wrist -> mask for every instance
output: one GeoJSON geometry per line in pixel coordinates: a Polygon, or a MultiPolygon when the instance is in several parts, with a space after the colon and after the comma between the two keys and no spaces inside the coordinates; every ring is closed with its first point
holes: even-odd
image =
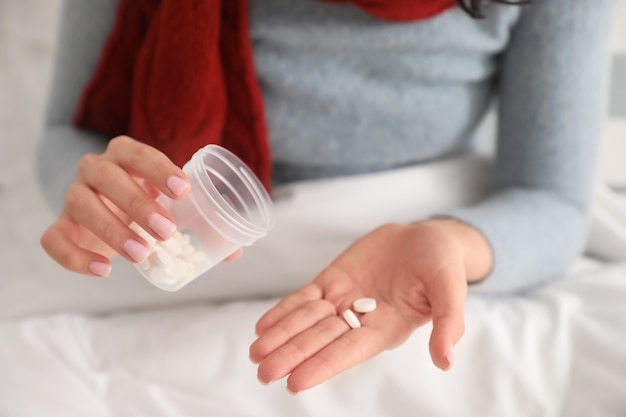
{"type": "Polygon", "coordinates": [[[468,283],[476,283],[485,279],[492,270],[494,259],[492,248],[487,239],[479,230],[468,224],[452,218],[435,218],[424,222],[443,229],[458,242],[463,254],[466,275],[468,283]]]}

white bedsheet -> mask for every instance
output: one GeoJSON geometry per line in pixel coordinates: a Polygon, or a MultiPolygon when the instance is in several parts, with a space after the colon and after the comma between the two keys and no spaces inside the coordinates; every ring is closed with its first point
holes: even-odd
{"type": "Polygon", "coordinates": [[[588,250],[605,261],[582,258],[559,281],[523,296],[491,297],[472,291],[466,306],[466,334],[458,346],[456,364],[450,372],[441,372],[431,364],[428,352],[429,325],[419,329],[403,346],[381,355],[316,388],[293,397],[284,390],[284,380],[264,387],[256,379],[256,369],[247,359],[255,322],[281,295],[305,283],[354,238],[384,221],[408,221],[450,206],[470,203],[481,196],[485,163],[471,158],[365,176],[298,184],[279,190],[277,198],[278,225],[269,237],[248,248],[242,260],[221,265],[179,293],[165,293],[152,288],[130,268],[116,268],[117,276],[104,280],[70,278],[38,287],[36,282],[15,280],[13,293],[0,295],[5,319],[0,321],[0,417],[89,417],[302,416],[496,416],[613,417],[626,416],[626,220],[623,202],[604,190],[596,200],[588,250]],[[407,202],[406,189],[422,192],[407,202]],[[139,307],[151,309],[131,312],[122,310],[139,307]],[[34,298],[38,305],[23,304],[34,298]]]}
{"type": "Polygon", "coordinates": [[[254,321],[276,300],[252,301],[157,310],[96,317],[78,314],[61,314],[0,322],[0,417],[59,416],[127,416],[131,417],[226,416],[545,416],[626,416],[626,263],[603,264],[595,261],[580,261],[566,279],[523,297],[489,298],[472,294],[467,303],[467,331],[458,348],[457,361],[452,371],[443,373],[430,364],[427,345],[430,327],[421,328],[403,346],[383,354],[318,387],[294,397],[285,392],[283,380],[266,387],[257,382],[255,368],[247,359],[247,348],[252,341],[254,321]]]}

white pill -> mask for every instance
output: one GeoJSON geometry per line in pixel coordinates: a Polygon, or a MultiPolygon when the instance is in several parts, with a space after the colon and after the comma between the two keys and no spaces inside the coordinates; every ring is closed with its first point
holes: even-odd
{"type": "Polygon", "coordinates": [[[344,319],[351,328],[353,329],[361,327],[361,324],[358,318],[352,310],[348,309],[342,313],[344,319]]]}
{"type": "Polygon", "coordinates": [[[187,272],[188,268],[188,264],[177,258],[173,260],[173,265],[166,270],[172,278],[176,280],[179,280],[183,278],[187,272]]]}
{"type": "Polygon", "coordinates": [[[183,278],[183,280],[186,284],[187,283],[193,279],[196,275],[196,268],[190,265],[189,265],[185,275],[183,278]]]}
{"type": "Polygon", "coordinates": [[[168,251],[170,255],[175,256],[179,255],[182,251],[182,247],[180,243],[174,238],[171,238],[167,240],[162,242],[161,243],[161,247],[168,251]]]}
{"type": "Polygon", "coordinates": [[[169,268],[172,267],[174,258],[165,250],[159,247],[157,247],[154,252],[154,259],[155,263],[161,267],[165,268],[169,268]]]}
{"type": "Polygon", "coordinates": [[[193,253],[195,250],[193,246],[189,243],[184,241],[181,242],[182,250],[181,254],[183,255],[187,255],[193,253]]]}
{"type": "Polygon", "coordinates": [[[207,259],[206,255],[202,252],[200,251],[196,251],[186,256],[185,255],[185,260],[191,263],[196,266],[200,266],[204,264],[207,260],[207,259]]]}
{"type": "Polygon", "coordinates": [[[353,303],[353,308],[355,312],[362,313],[366,313],[374,311],[377,307],[376,299],[365,297],[357,299],[353,303]]]}
{"type": "Polygon", "coordinates": [[[191,235],[175,231],[170,239],[163,241],[159,241],[153,238],[136,224],[134,223],[129,226],[148,242],[152,245],[152,251],[148,259],[138,265],[143,269],[151,280],[159,285],[178,288],[185,285],[192,280],[201,272],[209,266],[210,260],[203,251],[196,249],[191,243],[191,235]]]}
{"type": "Polygon", "coordinates": [[[138,264],[138,266],[145,270],[149,270],[152,266],[152,261],[151,263],[150,256],[143,261],[138,264]]]}
{"type": "Polygon", "coordinates": [[[156,266],[152,268],[151,269],[148,274],[150,278],[153,282],[159,283],[163,283],[168,281],[168,275],[165,269],[156,266]]]}

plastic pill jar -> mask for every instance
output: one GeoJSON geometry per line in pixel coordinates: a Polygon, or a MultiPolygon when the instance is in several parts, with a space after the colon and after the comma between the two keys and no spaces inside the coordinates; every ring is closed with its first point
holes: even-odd
{"type": "Polygon", "coordinates": [[[256,175],[235,155],[221,146],[211,144],[197,151],[182,168],[191,181],[191,188],[187,197],[181,200],[173,200],[162,194],[156,199],[175,219],[177,230],[168,241],[158,241],[134,224],[130,226],[151,245],[151,254],[146,260],[135,265],[138,270],[149,282],[166,291],[177,291],[242,247],[249,246],[267,234],[274,224],[273,202],[256,175]]]}

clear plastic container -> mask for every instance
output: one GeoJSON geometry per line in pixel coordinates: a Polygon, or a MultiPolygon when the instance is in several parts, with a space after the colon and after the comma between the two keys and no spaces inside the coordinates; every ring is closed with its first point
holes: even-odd
{"type": "Polygon", "coordinates": [[[131,226],[151,245],[152,252],[146,261],[134,265],[144,277],[154,285],[166,291],[177,291],[242,247],[251,245],[258,239],[266,235],[274,224],[273,204],[270,197],[259,180],[241,160],[229,151],[217,145],[208,145],[196,152],[183,168],[191,181],[190,195],[181,200],[172,200],[162,194],[156,201],[171,213],[177,223],[177,230],[171,238],[163,242],[157,241],[135,225],[131,226]]]}

